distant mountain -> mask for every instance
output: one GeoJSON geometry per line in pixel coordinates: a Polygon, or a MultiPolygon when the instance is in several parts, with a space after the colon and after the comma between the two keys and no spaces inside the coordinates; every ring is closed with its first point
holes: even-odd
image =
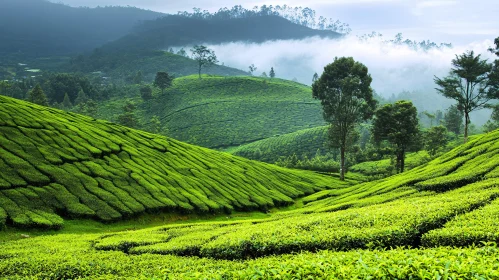
{"type": "Polygon", "coordinates": [[[45,0],[1,0],[0,5],[0,50],[0,55],[4,55],[16,53],[25,56],[33,57],[38,56],[61,55],[71,54],[88,51],[119,38],[130,32],[132,28],[142,21],[155,19],[165,14],[129,7],[78,8],[74,8],[61,4],[52,3],[45,0]]]}
{"type": "Polygon", "coordinates": [[[216,19],[208,19],[188,17],[176,15],[170,15],[155,20],[147,21],[135,28],[133,32],[115,41],[104,46],[102,50],[156,50],[171,47],[207,43],[215,44],[222,43],[240,41],[259,43],[274,40],[281,40],[300,39],[317,36],[332,38],[337,38],[341,36],[339,33],[326,30],[317,30],[293,23],[288,20],[278,16],[261,16],[242,18],[216,19]]]}

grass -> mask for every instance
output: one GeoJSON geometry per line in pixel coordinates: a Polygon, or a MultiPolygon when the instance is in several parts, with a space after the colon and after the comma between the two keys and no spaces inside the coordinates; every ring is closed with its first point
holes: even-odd
{"type": "MultiPolygon", "coordinates": [[[[134,100],[138,105],[137,115],[143,125],[147,126],[153,116],[158,116],[161,122],[163,130],[168,130],[168,135],[178,140],[210,148],[225,149],[267,138],[300,130],[324,125],[321,113],[321,104],[312,98],[311,91],[309,87],[294,82],[278,79],[269,79],[253,77],[233,77],[205,76],[201,80],[196,76],[191,76],[175,79],[172,87],[166,90],[163,95],[156,90],[154,99],[144,102],[140,99],[138,90],[134,100]]],[[[115,120],[121,112],[124,101],[121,95],[99,105],[99,116],[108,120],[115,120]]]]}
{"type": "Polygon", "coordinates": [[[0,97],[0,209],[0,227],[7,224],[18,227],[56,229],[63,226],[64,220],[60,217],[74,219],[92,219],[109,222],[130,218],[145,213],[229,213],[235,211],[265,210],[279,206],[294,205],[294,198],[331,188],[342,188],[349,184],[335,178],[302,171],[294,171],[229,155],[224,153],[193,146],[174,140],[83,116],[36,105],[5,97],[0,97]]]}

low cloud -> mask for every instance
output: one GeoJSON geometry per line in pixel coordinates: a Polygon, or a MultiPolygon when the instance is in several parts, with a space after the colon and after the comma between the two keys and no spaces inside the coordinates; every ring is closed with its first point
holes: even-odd
{"type": "Polygon", "coordinates": [[[433,76],[446,76],[451,66],[451,61],[455,56],[469,50],[473,50],[486,58],[495,59],[486,49],[494,44],[491,40],[443,49],[436,49],[428,51],[415,50],[405,46],[386,44],[379,41],[360,42],[356,37],[351,37],[339,40],[316,38],[291,41],[274,41],[261,44],[232,43],[219,45],[210,45],[209,47],[215,50],[219,60],[228,66],[247,70],[249,65],[253,64],[258,67],[257,76],[264,72],[269,72],[271,67],[275,69],[277,77],[288,79],[296,78],[300,83],[311,84],[312,75],[316,72],[320,75],[324,67],[333,61],[335,57],[350,56],[367,66],[373,78],[373,87],[379,94],[386,96],[403,91],[434,91],[433,76]]]}

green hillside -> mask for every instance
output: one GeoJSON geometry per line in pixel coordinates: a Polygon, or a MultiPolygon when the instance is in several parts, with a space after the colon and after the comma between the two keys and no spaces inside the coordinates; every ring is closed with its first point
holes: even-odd
{"type": "MultiPolygon", "coordinates": [[[[137,115],[145,126],[154,115],[158,116],[164,128],[168,128],[168,135],[178,140],[210,148],[224,148],[233,147],[282,134],[287,134],[298,130],[325,125],[322,116],[320,103],[312,98],[310,88],[294,82],[277,79],[270,79],[251,77],[227,77],[205,76],[200,80],[196,75],[175,79],[172,87],[166,90],[163,95],[157,93],[156,97],[149,101],[143,102],[138,93],[133,99],[139,105],[137,115]]],[[[124,101],[121,95],[99,105],[99,117],[110,120],[115,120],[120,113],[124,101]]]]}
{"type": "Polygon", "coordinates": [[[250,159],[271,163],[275,163],[281,157],[288,157],[294,154],[301,157],[305,155],[309,158],[314,157],[318,151],[322,154],[326,154],[329,150],[327,147],[327,142],[328,126],[321,126],[302,130],[287,134],[273,137],[247,144],[230,150],[230,153],[235,155],[244,157],[250,159]]]}
{"type": "Polygon", "coordinates": [[[218,279],[294,279],[298,278],[381,279],[494,279],[498,277],[498,248],[493,242],[499,242],[497,233],[499,229],[497,205],[499,197],[499,130],[477,138],[426,164],[399,175],[350,187],[327,190],[304,199],[305,206],[300,209],[275,214],[269,219],[259,220],[167,225],[140,230],[106,234],[69,234],[7,242],[2,245],[0,269],[6,277],[23,277],[35,275],[40,278],[56,275],[61,278],[133,277],[142,278],[168,277],[176,279],[203,279],[207,277],[218,279]]]}
{"type": "Polygon", "coordinates": [[[5,97],[0,97],[0,229],[5,223],[21,227],[57,228],[63,226],[63,218],[91,218],[103,221],[113,221],[145,212],[173,211],[184,212],[229,212],[233,210],[267,209],[276,206],[293,204],[293,198],[331,188],[341,188],[345,186],[335,179],[308,172],[293,171],[189,145],[170,139],[83,116],[52,109],[5,97]]]}

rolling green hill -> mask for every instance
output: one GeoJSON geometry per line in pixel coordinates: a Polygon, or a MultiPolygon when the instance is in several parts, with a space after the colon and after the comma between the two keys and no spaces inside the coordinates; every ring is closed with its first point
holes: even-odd
{"type": "MultiPolygon", "coordinates": [[[[163,95],[157,93],[155,98],[149,101],[143,102],[137,94],[133,99],[138,105],[137,115],[145,127],[153,115],[157,115],[160,119],[163,127],[168,129],[168,135],[178,140],[210,148],[224,148],[233,147],[278,135],[290,133],[298,130],[325,125],[322,116],[320,103],[312,98],[310,88],[294,82],[277,79],[268,79],[252,77],[211,77],[205,76],[200,80],[196,75],[175,79],[172,87],[166,90],[163,95]]],[[[116,120],[116,116],[120,114],[124,102],[123,97],[115,97],[99,106],[99,117],[109,120],[116,120]]]]}
{"type": "Polygon", "coordinates": [[[345,279],[364,279],[369,277],[380,279],[494,279],[498,277],[497,262],[498,247],[493,242],[499,241],[497,233],[499,229],[497,205],[499,197],[499,130],[477,138],[426,164],[399,175],[350,187],[327,190],[304,199],[305,207],[295,210],[276,213],[269,219],[246,221],[212,222],[169,225],[134,231],[99,234],[62,235],[9,242],[2,244],[0,269],[7,277],[42,276],[57,275],[62,278],[131,277],[153,278],[167,275],[177,279],[217,278],[224,279],[295,279],[299,277],[345,279]]]}
{"type": "Polygon", "coordinates": [[[103,221],[113,221],[145,212],[173,211],[186,212],[228,212],[235,210],[267,209],[276,206],[293,204],[293,198],[330,188],[341,188],[345,185],[335,179],[308,172],[293,171],[189,145],[170,139],[83,116],[35,105],[22,101],[0,96],[0,227],[7,223],[20,227],[60,228],[63,224],[63,218],[91,218],[103,221]]]}
{"type": "Polygon", "coordinates": [[[325,154],[330,150],[326,147],[327,143],[328,126],[321,126],[302,130],[287,134],[273,137],[247,144],[230,150],[230,153],[235,155],[244,157],[250,159],[271,163],[275,163],[281,157],[288,157],[294,154],[300,157],[304,155],[310,158],[314,157],[318,150],[321,154],[325,154]]]}

